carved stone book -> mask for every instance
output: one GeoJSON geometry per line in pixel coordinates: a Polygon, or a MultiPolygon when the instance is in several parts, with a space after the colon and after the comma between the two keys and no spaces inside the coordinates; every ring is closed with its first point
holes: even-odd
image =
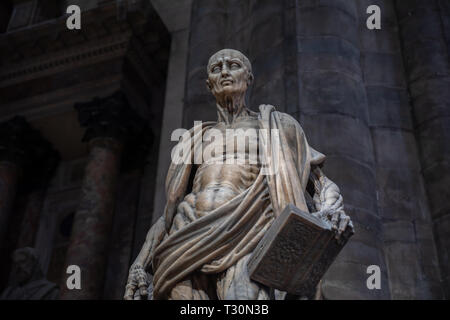
{"type": "Polygon", "coordinates": [[[337,241],[336,234],[331,228],[330,224],[311,214],[300,210],[290,203],[274,222],[256,248],[248,263],[250,278],[267,286],[299,296],[311,296],[315,291],[317,285],[331,264],[353,233],[348,227],[337,241]]]}

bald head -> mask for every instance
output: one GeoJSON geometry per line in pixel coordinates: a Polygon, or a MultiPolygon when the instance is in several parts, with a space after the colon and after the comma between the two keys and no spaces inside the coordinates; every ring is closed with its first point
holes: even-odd
{"type": "Polygon", "coordinates": [[[251,64],[249,60],[244,54],[237,50],[231,49],[222,49],[211,56],[208,62],[207,70],[209,73],[211,65],[215,62],[220,58],[228,57],[232,58],[236,58],[242,61],[244,65],[247,69],[249,73],[252,73],[252,69],[251,64]]]}
{"type": "Polygon", "coordinates": [[[245,95],[249,85],[253,82],[253,76],[250,62],[247,57],[237,50],[229,49],[224,49],[213,54],[209,60],[207,70],[208,76],[206,83],[208,90],[213,94],[216,99],[216,104],[227,109],[230,114],[240,113],[245,104],[245,95]]]}

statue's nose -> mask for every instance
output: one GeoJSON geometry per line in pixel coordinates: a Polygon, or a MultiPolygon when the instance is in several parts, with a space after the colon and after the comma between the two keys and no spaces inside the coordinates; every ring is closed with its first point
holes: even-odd
{"type": "Polygon", "coordinates": [[[221,71],[222,76],[225,75],[229,75],[229,71],[227,67],[226,69],[225,65],[222,69],[222,73],[221,71]]]}

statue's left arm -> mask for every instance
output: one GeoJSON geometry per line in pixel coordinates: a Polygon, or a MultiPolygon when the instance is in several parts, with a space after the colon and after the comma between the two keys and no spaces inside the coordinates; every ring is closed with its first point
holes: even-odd
{"type": "MultiPolygon", "coordinates": [[[[337,185],[327,177],[323,173],[320,168],[325,159],[324,155],[314,149],[309,145],[303,130],[297,120],[290,115],[282,112],[275,111],[275,107],[268,105],[260,105],[260,119],[262,128],[274,128],[280,130],[281,141],[280,145],[282,152],[285,152],[285,159],[291,159],[285,162],[285,167],[294,164],[298,177],[293,174],[295,171],[292,167],[279,177],[272,179],[279,185],[272,188],[276,190],[272,199],[278,200],[277,192],[283,192],[284,186],[298,186],[294,189],[296,193],[302,188],[304,192],[309,179],[312,183],[314,187],[314,197],[313,195],[314,206],[317,211],[311,213],[327,222],[333,230],[336,230],[337,238],[340,238],[342,233],[349,227],[349,231],[353,231],[353,226],[349,216],[344,213],[343,198],[337,185]],[[282,180],[288,180],[288,183],[282,180]]],[[[279,209],[284,207],[289,202],[295,204],[299,209],[302,204],[302,197],[289,197],[288,192],[281,197],[282,201],[278,206],[279,209]]]]}

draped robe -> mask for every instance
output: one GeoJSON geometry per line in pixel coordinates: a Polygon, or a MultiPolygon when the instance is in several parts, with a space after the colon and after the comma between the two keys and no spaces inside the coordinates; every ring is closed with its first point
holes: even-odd
{"type": "Polygon", "coordinates": [[[191,159],[178,164],[172,163],[169,169],[166,181],[167,202],[164,213],[165,235],[160,242],[154,245],[152,268],[154,273],[153,284],[153,299],[165,299],[176,284],[195,271],[211,274],[223,272],[244,256],[252,252],[274,220],[289,202],[301,209],[308,212],[304,194],[312,165],[320,165],[326,157],[309,146],[304,133],[297,121],[289,115],[276,111],[274,107],[269,105],[261,105],[258,116],[259,128],[267,130],[267,136],[259,136],[263,162],[267,170],[261,170],[252,185],[238,195],[206,214],[199,215],[182,199],[189,193],[188,183],[193,167],[194,148],[199,145],[205,132],[214,126],[215,122],[203,123],[200,130],[190,129],[191,139],[179,143],[175,148],[176,152],[186,147],[192,151],[183,153],[185,160],[191,159]],[[272,129],[278,130],[278,137],[274,135],[272,129]]]}

